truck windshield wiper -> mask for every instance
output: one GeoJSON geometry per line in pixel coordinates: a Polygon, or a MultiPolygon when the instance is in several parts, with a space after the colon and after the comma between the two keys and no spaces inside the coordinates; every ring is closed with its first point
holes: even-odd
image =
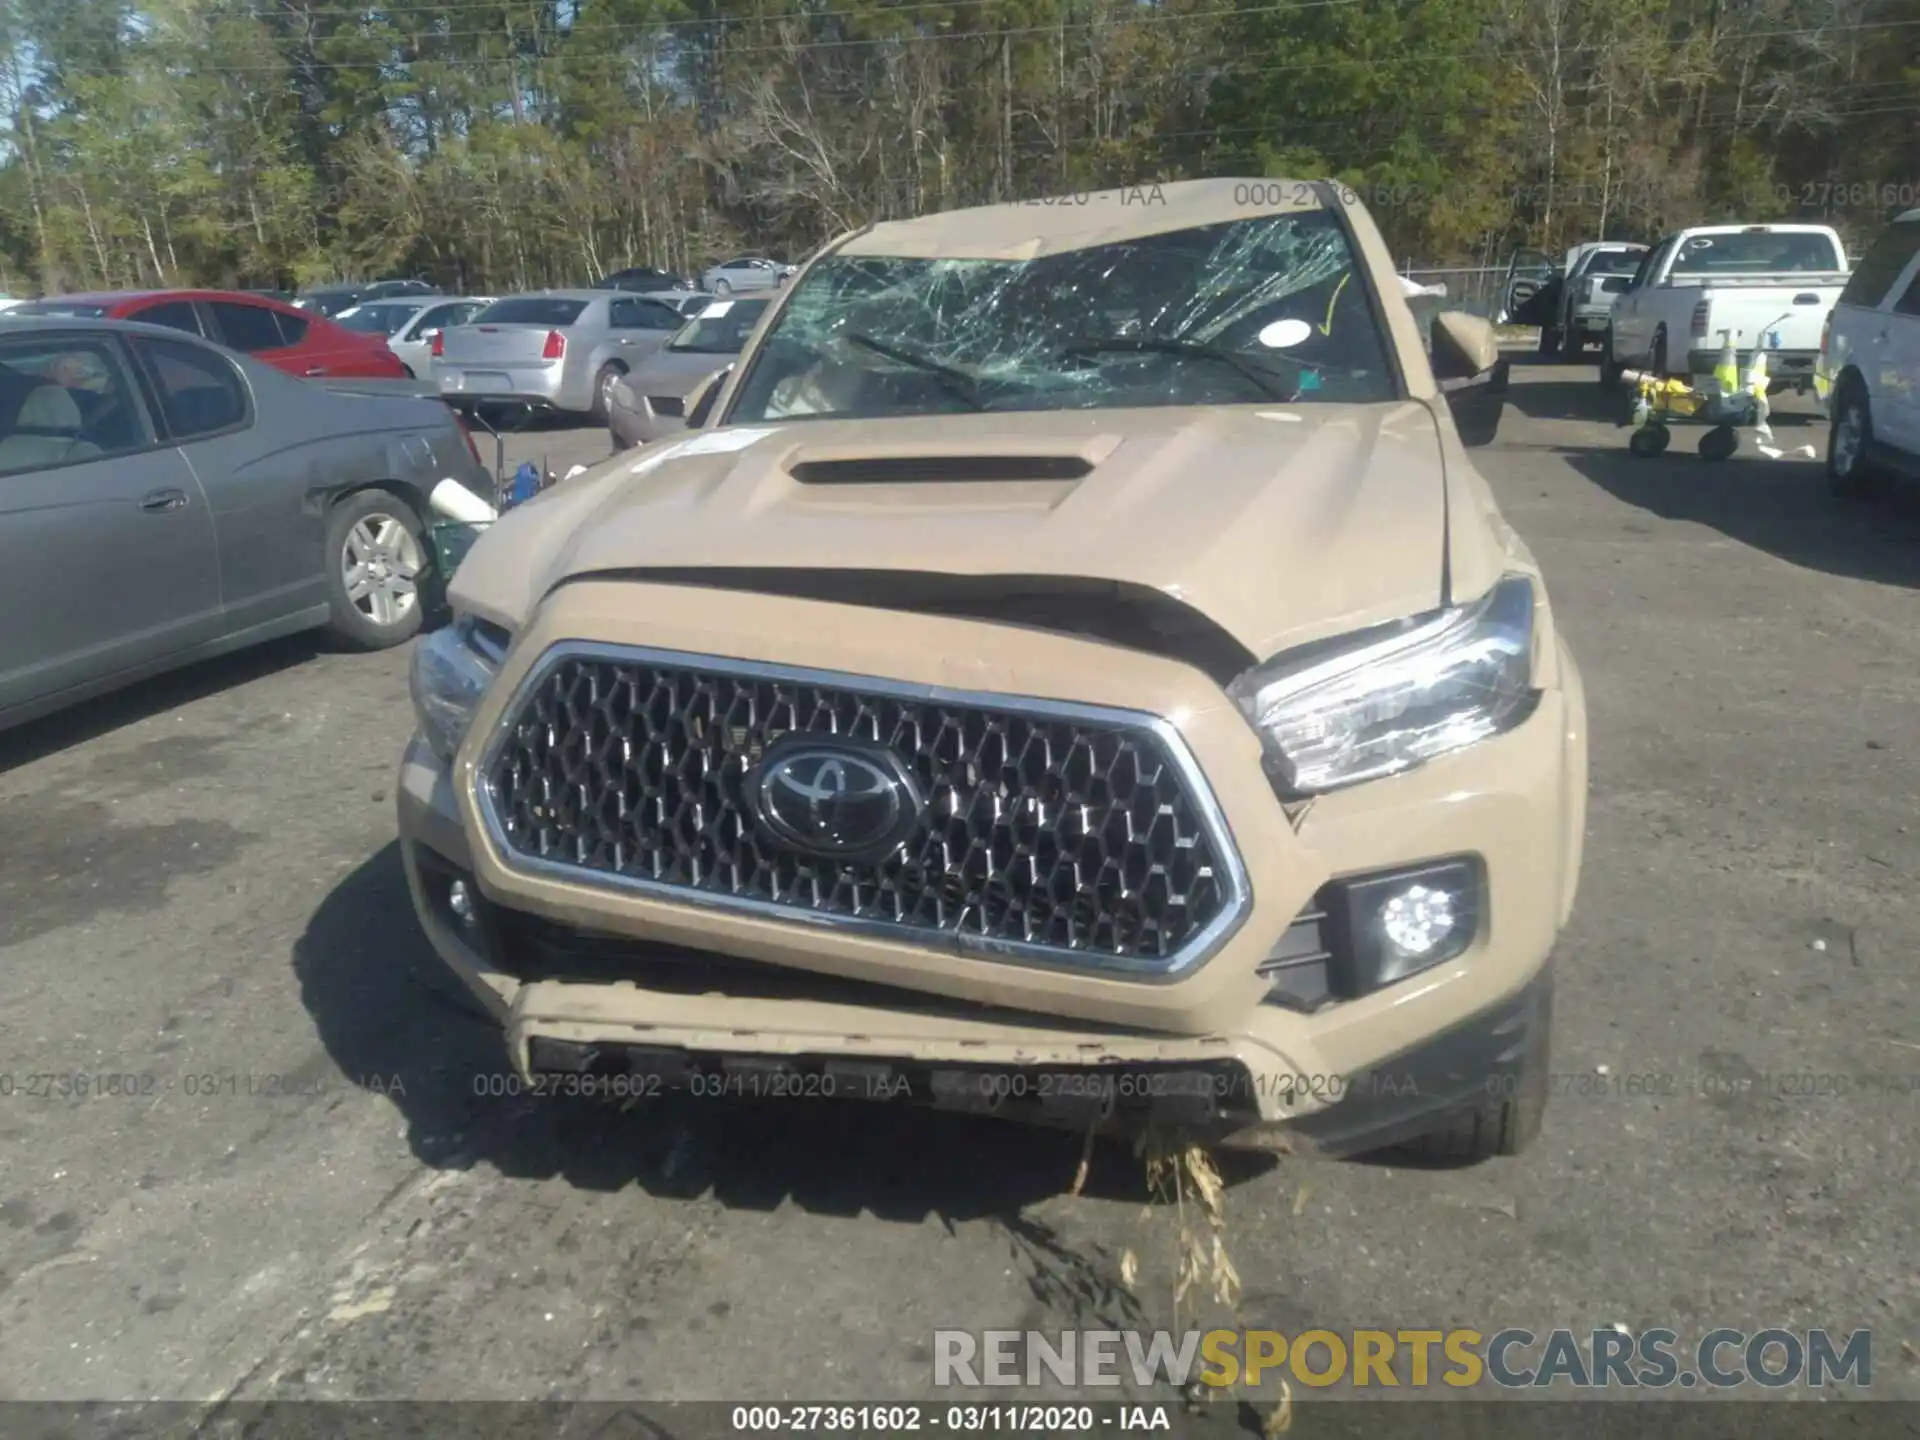
{"type": "Polygon", "coordinates": [[[1298,385],[1289,386],[1279,374],[1237,352],[1201,342],[1149,337],[1115,337],[1079,342],[1065,347],[1061,353],[1067,356],[1090,356],[1106,353],[1164,354],[1205,359],[1229,366],[1272,398],[1288,402],[1297,398],[1298,385]]]}
{"type": "Polygon", "coordinates": [[[984,411],[987,407],[973,378],[959,369],[944,364],[928,356],[887,343],[860,332],[842,331],[842,338],[849,343],[940,379],[946,388],[975,410],[984,411]]]}

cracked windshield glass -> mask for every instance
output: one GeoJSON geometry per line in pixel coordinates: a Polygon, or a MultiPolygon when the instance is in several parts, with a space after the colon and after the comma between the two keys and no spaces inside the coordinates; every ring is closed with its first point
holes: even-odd
{"type": "Polygon", "coordinates": [[[1315,401],[1371,402],[1395,395],[1383,339],[1349,243],[1332,215],[1320,211],[1272,215],[1127,239],[1023,260],[830,255],[812,268],[774,322],[729,418],[733,423],[806,418],[862,418],[943,412],[1049,410],[1315,401]]]}

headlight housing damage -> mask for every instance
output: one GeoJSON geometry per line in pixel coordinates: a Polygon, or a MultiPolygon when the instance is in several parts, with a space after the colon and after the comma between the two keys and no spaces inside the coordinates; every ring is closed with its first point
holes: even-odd
{"type": "Polygon", "coordinates": [[[1532,713],[1540,696],[1533,682],[1535,595],[1530,577],[1510,574],[1477,600],[1395,626],[1276,657],[1237,679],[1229,690],[1268,746],[1268,769],[1282,794],[1302,797],[1398,773],[1516,727],[1532,713]]]}
{"type": "Polygon", "coordinates": [[[422,638],[415,646],[410,667],[410,691],[419,728],[428,745],[441,760],[451,762],[470,725],[477,706],[497,671],[505,649],[504,638],[493,627],[467,617],[422,638]]]}

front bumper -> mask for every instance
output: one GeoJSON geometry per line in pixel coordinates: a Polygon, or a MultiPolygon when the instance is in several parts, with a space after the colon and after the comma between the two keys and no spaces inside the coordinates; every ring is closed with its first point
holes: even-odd
{"type": "Polygon", "coordinates": [[[1553,684],[1533,718],[1513,733],[1403,776],[1319,799],[1294,826],[1272,797],[1253,734],[1212,683],[1188,667],[1079,640],[968,622],[672,587],[623,585],[579,583],[556,594],[508,661],[454,767],[443,764],[417,739],[403,758],[397,791],[404,860],[417,911],[438,952],[503,1023],[515,1064],[524,1076],[570,1076],[648,1094],[660,1076],[715,1093],[821,1095],[831,1069],[836,1091],[1085,1125],[1087,1102],[1113,1102],[1106,1121],[1123,1125],[1142,1099],[1178,1109],[1186,1122],[1240,1139],[1291,1127],[1290,1145],[1339,1153],[1375,1144],[1433,1108],[1479,1094],[1517,1055],[1509,1020],[1534,994],[1577,882],[1585,796],[1584,696],[1570,655],[1555,653],[1553,684]],[[1058,695],[1172,716],[1213,788],[1247,872],[1255,901],[1245,920],[1201,965],[1171,981],[1142,981],[927,950],[793,920],[724,913],[515,868],[474,817],[474,758],[519,677],[552,639],[585,634],[617,643],[746,656],[1014,695],[1058,695]],[[1272,980],[1260,973],[1328,879],[1454,854],[1481,857],[1489,893],[1478,938],[1465,953],[1406,982],[1308,1012],[1269,1001],[1272,980]],[[553,959],[591,951],[678,961],[611,969],[553,959]],[[478,900],[473,921],[454,916],[447,897],[455,878],[478,900]],[[1415,1084],[1380,1084],[1380,1067],[1415,1084]]]}

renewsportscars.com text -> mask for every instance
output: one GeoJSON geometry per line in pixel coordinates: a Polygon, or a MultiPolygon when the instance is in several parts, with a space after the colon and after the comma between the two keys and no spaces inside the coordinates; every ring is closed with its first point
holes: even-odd
{"type": "Polygon", "coordinates": [[[1689,1342],[1671,1328],[1610,1328],[1582,1331],[1387,1329],[1207,1332],[940,1330],[934,1333],[934,1385],[941,1387],[1103,1386],[1168,1384],[1253,1387],[1280,1378],[1302,1386],[1368,1389],[1490,1386],[1505,1389],[1705,1389],[1871,1386],[1871,1331],[1714,1329],[1689,1342]]]}

